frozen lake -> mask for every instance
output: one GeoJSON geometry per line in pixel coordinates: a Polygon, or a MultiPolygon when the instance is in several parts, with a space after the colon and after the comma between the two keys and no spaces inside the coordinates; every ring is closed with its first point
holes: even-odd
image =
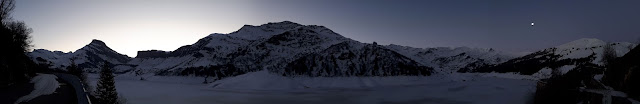
{"type": "MultiPolygon", "coordinates": [[[[287,81],[267,75],[261,72],[254,72],[246,75],[242,75],[237,78],[231,78],[225,79],[209,84],[201,84],[203,78],[185,77],[155,77],[148,80],[139,80],[139,78],[120,76],[116,77],[116,87],[119,93],[123,95],[130,104],[149,104],[153,103],[172,104],[253,104],[257,103],[264,104],[301,103],[308,104],[329,103],[354,104],[352,103],[369,104],[430,104],[434,103],[443,104],[520,104],[531,102],[535,88],[535,81],[531,80],[513,79],[479,76],[471,74],[462,75],[454,77],[439,76],[419,77],[360,77],[338,78],[298,78],[287,81]],[[348,86],[344,87],[334,86],[323,86],[322,84],[329,82],[334,83],[355,83],[359,81],[376,84],[368,86],[348,86]],[[278,88],[263,89],[254,86],[279,86],[278,88]],[[306,87],[302,88],[291,86],[291,83],[297,83],[306,87]],[[263,85],[257,85],[255,81],[265,81],[270,83],[257,83],[263,85]],[[286,86],[281,86],[283,84],[289,84],[286,86]],[[237,84],[243,82],[247,84],[237,84]],[[267,79],[276,79],[275,81],[267,79]],[[217,83],[216,87],[212,86],[217,83]]],[[[90,75],[90,79],[95,83],[98,75],[90,75]]]]}

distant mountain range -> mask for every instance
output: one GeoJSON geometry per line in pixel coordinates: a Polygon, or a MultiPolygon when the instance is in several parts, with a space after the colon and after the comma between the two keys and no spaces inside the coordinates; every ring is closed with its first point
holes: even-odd
{"type": "Polygon", "coordinates": [[[602,60],[604,45],[610,45],[615,52],[617,57],[621,57],[634,48],[636,44],[625,42],[605,42],[601,40],[590,38],[583,38],[558,46],[545,49],[520,57],[515,58],[502,63],[494,64],[487,64],[470,67],[466,67],[457,71],[460,72],[513,72],[524,75],[533,75],[544,78],[548,78],[553,70],[559,70],[560,74],[565,74],[579,65],[591,64],[596,66],[600,66],[603,64],[602,60]]]}
{"type": "MultiPolygon", "coordinates": [[[[263,70],[267,70],[272,73],[285,76],[386,76],[409,75],[428,75],[440,73],[467,72],[516,72],[529,75],[536,73],[542,69],[550,67],[545,65],[522,69],[519,67],[530,67],[529,62],[553,62],[568,59],[595,58],[587,61],[599,65],[598,59],[601,53],[601,46],[607,43],[596,39],[581,39],[566,44],[536,52],[520,57],[491,49],[461,47],[457,48],[442,47],[434,48],[416,48],[391,44],[392,45],[379,45],[375,43],[362,43],[342,36],[323,26],[311,25],[303,25],[288,21],[283,21],[255,26],[245,25],[237,31],[227,34],[214,33],[199,40],[193,44],[183,46],[173,51],[150,50],[146,51],[139,51],[137,57],[133,58],[118,53],[109,48],[105,43],[99,40],[94,40],[84,47],[73,52],[67,53],[42,49],[37,49],[27,54],[36,62],[42,64],[51,64],[50,68],[56,68],[62,70],[73,62],[89,72],[96,72],[104,61],[111,63],[117,73],[135,74],[174,75],[209,75],[226,77],[238,75],[248,72],[263,70]]],[[[614,43],[617,54],[622,56],[631,49],[635,44],[620,42],[614,43]]]]}

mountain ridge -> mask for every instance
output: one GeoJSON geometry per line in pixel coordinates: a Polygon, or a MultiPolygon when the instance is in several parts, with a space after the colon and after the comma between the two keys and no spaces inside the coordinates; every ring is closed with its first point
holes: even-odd
{"type": "MultiPolygon", "coordinates": [[[[112,50],[102,41],[95,39],[86,46],[71,53],[65,53],[56,51],[52,52],[44,49],[36,49],[28,54],[36,62],[41,61],[56,64],[51,67],[62,69],[69,64],[71,59],[81,59],[77,64],[88,63],[80,66],[96,69],[96,65],[105,60],[114,63],[114,67],[118,72],[138,75],[143,74],[166,75],[188,75],[194,72],[201,72],[207,68],[215,68],[212,70],[233,70],[239,72],[221,76],[231,76],[248,72],[262,70],[268,70],[273,73],[286,74],[291,68],[290,64],[295,61],[310,62],[310,60],[301,59],[307,57],[326,57],[323,59],[339,58],[344,52],[332,51],[325,51],[329,48],[337,44],[348,42],[347,49],[353,51],[352,47],[373,46],[369,43],[362,43],[343,36],[323,26],[313,25],[303,25],[289,21],[273,22],[257,26],[246,25],[238,30],[228,34],[212,33],[192,44],[182,46],[174,51],[163,51],[157,50],[139,51],[142,55],[132,58],[112,50]]],[[[489,48],[449,47],[417,48],[392,44],[388,45],[378,45],[374,43],[375,50],[387,50],[401,55],[391,55],[389,59],[411,60],[389,65],[397,68],[397,64],[409,65],[413,67],[427,67],[419,70],[427,69],[429,73],[421,74],[412,73],[399,75],[428,75],[432,73],[441,73],[464,72],[479,67],[503,63],[517,57],[507,53],[489,48]]],[[[341,64],[333,69],[347,70],[354,69],[341,64]]],[[[575,43],[559,46],[573,47],[582,44],[577,39],[575,43]]],[[[353,62],[364,62],[365,57],[358,57],[358,59],[347,59],[353,62]]],[[[578,39],[584,41],[598,43],[597,39],[578,39]]],[[[330,60],[313,60],[321,62],[334,62],[330,60]]],[[[355,49],[359,52],[364,50],[355,49]]],[[[377,63],[382,65],[387,63],[377,63]]],[[[376,55],[369,53],[368,55],[376,55]]]]}
{"type": "Polygon", "coordinates": [[[37,63],[47,65],[51,68],[62,70],[66,70],[65,66],[68,66],[73,63],[77,64],[79,67],[86,68],[90,72],[97,72],[100,65],[106,61],[114,65],[123,64],[132,59],[126,55],[118,53],[110,48],[101,40],[93,39],[90,43],[77,50],[73,52],[64,53],[59,51],[51,51],[44,49],[33,49],[35,50],[26,54],[37,63]]]}

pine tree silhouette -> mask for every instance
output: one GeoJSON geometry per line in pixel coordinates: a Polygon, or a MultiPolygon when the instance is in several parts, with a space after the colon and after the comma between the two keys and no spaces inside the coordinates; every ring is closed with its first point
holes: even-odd
{"type": "Polygon", "coordinates": [[[95,93],[99,103],[102,104],[118,104],[118,95],[116,91],[114,78],[113,71],[109,66],[110,63],[106,62],[104,62],[104,64],[101,69],[100,76],[96,89],[96,93],[95,93]]]}

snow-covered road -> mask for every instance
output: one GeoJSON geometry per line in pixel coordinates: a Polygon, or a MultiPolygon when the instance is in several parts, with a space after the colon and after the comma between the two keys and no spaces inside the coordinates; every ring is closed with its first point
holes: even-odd
{"type": "Polygon", "coordinates": [[[31,79],[30,83],[34,83],[34,89],[31,93],[20,98],[15,102],[16,104],[24,101],[28,101],[32,99],[42,95],[46,95],[54,93],[56,90],[56,89],[60,87],[60,83],[56,80],[58,78],[54,75],[50,74],[43,74],[37,73],[39,74],[35,77],[31,79]]]}

